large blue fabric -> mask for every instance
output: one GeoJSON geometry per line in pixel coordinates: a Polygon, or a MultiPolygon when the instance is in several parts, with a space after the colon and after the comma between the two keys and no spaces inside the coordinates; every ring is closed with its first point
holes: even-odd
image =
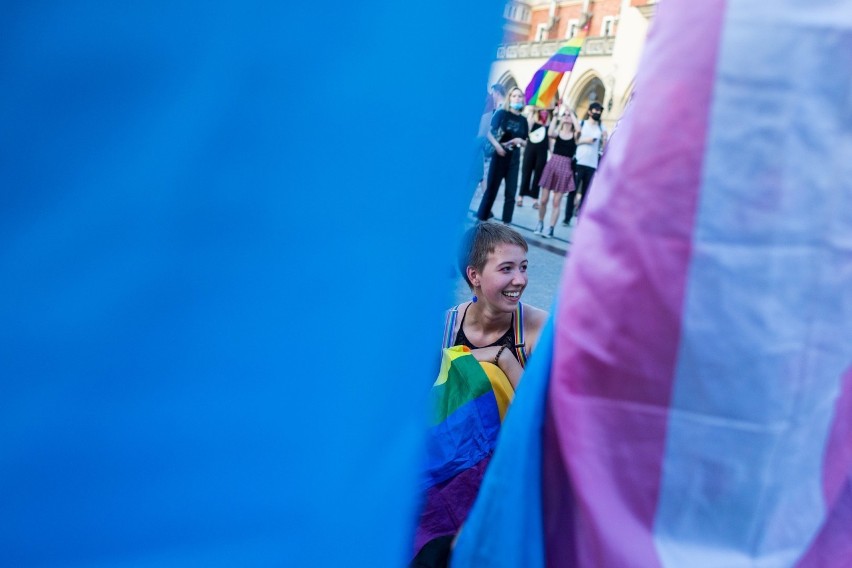
{"type": "Polygon", "coordinates": [[[440,346],[442,317],[455,285],[449,268],[472,188],[465,184],[493,48],[499,40],[500,5],[477,0],[466,2],[409,3],[215,2],[7,3],[0,27],[0,415],[0,563],[9,566],[390,566],[403,564],[410,550],[428,394],[437,368],[411,361],[432,361],[440,346]]]}

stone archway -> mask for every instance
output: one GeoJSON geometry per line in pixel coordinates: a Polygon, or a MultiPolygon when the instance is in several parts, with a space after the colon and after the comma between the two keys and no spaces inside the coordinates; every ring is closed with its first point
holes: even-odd
{"type": "Polygon", "coordinates": [[[597,75],[591,73],[586,77],[582,78],[569,97],[569,103],[575,110],[579,119],[583,120],[586,116],[589,105],[593,102],[598,102],[603,106],[605,103],[606,90],[602,81],[597,75]]]}
{"type": "Polygon", "coordinates": [[[514,88],[518,87],[517,81],[511,73],[507,71],[496,81],[504,87],[507,94],[514,88]]]}

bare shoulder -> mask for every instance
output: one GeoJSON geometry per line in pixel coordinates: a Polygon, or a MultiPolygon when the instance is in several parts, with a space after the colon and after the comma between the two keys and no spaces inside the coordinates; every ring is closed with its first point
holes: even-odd
{"type": "Polygon", "coordinates": [[[467,307],[473,302],[470,301],[466,301],[454,306],[451,306],[448,311],[456,310],[457,311],[461,313],[465,312],[467,307]]]}
{"type": "Polygon", "coordinates": [[[532,354],[542,330],[549,316],[549,313],[533,306],[524,304],[524,331],[527,348],[526,347],[527,354],[532,354]]]}
{"type": "Polygon", "coordinates": [[[549,313],[543,310],[533,306],[526,304],[524,306],[524,320],[525,330],[534,331],[539,332],[543,327],[549,315],[549,313]]]}
{"type": "Polygon", "coordinates": [[[467,308],[472,302],[468,301],[449,308],[448,312],[455,310],[457,313],[451,333],[453,338],[455,338],[461,325],[461,320],[462,320],[467,308]]]}

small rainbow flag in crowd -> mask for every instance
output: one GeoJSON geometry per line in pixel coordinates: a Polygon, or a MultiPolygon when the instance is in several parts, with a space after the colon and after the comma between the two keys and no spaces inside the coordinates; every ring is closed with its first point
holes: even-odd
{"type": "Polygon", "coordinates": [[[581,50],[584,37],[574,37],[557,51],[535,74],[525,90],[526,104],[542,107],[549,107],[553,105],[558,86],[564,74],[570,72],[573,68],[581,50]]]}
{"type": "Polygon", "coordinates": [[[428,433],[426,477],[424,481],[425,501],[415,539],[415,554],[430,540],[457,533],[474,501],[487,465],[494,450],[501,424],[514,392],[506,376],[497,366],[487,362],[479,363],[466,346],[456,346],[444,349],[441,369],[431,394],[433,408],[432,425],[428,433]]]}

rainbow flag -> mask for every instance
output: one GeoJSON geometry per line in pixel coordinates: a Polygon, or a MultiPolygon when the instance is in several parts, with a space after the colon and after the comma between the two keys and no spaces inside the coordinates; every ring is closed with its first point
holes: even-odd
{"type": "Polygon", "coordinates": [[[535,74],[525,90],[526,104],[542,107],[549,107],[553,105],[558,86],[564,74],[572,70],[583,45],[584,37],[575,37],[560,48],[535,74]]]}
{"type": "Polygon", "coordinates": [[[494,450],[501,424],[514,392],[504,373],[496,366],[487,362],[479,363],[465,346],[444,348],[441,370],[431,392],[433,413],[432,424],[428,434],[426,475],[424,482],[425,503],[415,538],[415,554],[427,542],[437,537],[456,534],[474,501],[487,465],[494,450]]]}
{"type": "Polygon", "coordinates": [[[613,139],[577,229],[552,321],[540,340],[476,501],[454,552],[453,567],[508,567],[777,568],[846,568],[852,561],[852,224],[852,182],[844,142],[852,139],[852,119],[839,102],[848,100],[848,67],[836,65],[837,53],[852,52],[852,19],[841,2],[825,3],[818,12],[799,2],[776,3],[770,11],[750,2],[671,0],[658,5],[629,110],[613,139]],[[802,132],[775,118],[800,109],[804,92],[809,105],[824,110],[808,116],[816,136],[802,139],[802,132]]]}

